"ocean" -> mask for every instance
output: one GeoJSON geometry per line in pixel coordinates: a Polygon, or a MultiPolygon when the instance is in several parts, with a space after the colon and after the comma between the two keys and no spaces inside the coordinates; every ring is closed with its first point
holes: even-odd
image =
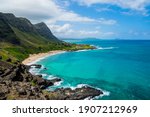
{"type": "Polygon", "coordinates": [[[48,90],[53,90],[56,88],[65,87],[69,87],[73,88],[80,87],[84,85],[88,85],[102,90],[104,91],[104,95],[94,99],[107,100],[146,100],[150,99],[150,41],[142,40],[85,40],[64,40],[71,43],[84,44],[88,44],[93,45],[98,48],[94,50],[86,50],[71,52],[67,52],[47,57],[35,63],[43,65],[41,69],[36,69],[34,68],[30,71],[35,74],[42,74],[45,79],[51,79],[57,77],[63,79],[61,83],[57,84],[48,90]],[[44,70],[43,68],[48,68],[44,70]]]}

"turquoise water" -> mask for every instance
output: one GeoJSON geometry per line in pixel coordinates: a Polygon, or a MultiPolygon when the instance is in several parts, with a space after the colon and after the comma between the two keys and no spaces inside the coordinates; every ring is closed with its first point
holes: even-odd
{"type": "Polygon", "coordinates": [[[42,69],[36,72],[43,74],[45,78],[49,79],[55,77],[59,77],[63,79],[61,85],[52,88],[61,87],[75,87],[80,84],[85,84],[89,85],[93,87],[99,88],[105,91],[106,95],[102,97],[99,97],[99,99],[103,99],[118,100],[123,99],[127,100],[134,99],[150,99],[150,41],[130,41],[126,40],[122,41],[118,40],[66,40],[73,43],[84,44],[89,44],[94,45],[98,47],[98,49],[94,50],[81,51],[73,52],[68,52],[44,58],[44,59],[37,62],[47,68],[47,70],[42,69]]]}

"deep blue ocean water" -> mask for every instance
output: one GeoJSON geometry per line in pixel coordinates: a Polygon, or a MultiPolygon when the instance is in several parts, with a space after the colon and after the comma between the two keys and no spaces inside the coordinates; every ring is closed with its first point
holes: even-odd
{"type": "Polygon", "coordinates": [[[65,40],[69,42],[81,44],[88,44],[96,46],[98,49],[94,50],[90,50],[73,52],[67,52],[53,56],[47,57],[37,62],[47,68],[47,70],[43,69],[37,70],[34,69],[32,72],[43,74],[44,78],[50,79],[55,77],[59,77],[63,79],[63,82],[59,85],[52,88],[63,87],[75,87],[80,86],[84,84],[90,85],[90,86],[104,90],[106,95],[97,99],[103,99],[118,100],[123,99],[127,100],[134,99],[150,99],[150,41],[142,41],[134,40],[136,41],[128,40],[65,40]]]}

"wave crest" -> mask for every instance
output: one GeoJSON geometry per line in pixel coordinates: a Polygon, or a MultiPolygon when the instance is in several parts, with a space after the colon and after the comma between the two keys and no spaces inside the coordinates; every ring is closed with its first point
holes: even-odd
{"type": "Polygon", "coordinates": [[[98,50],[106,50],[115,49],[119,47],[97,47],[98,50]]]}

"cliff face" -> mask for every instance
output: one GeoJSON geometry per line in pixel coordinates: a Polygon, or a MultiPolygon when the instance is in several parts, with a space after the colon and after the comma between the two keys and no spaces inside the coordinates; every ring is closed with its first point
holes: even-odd
{"type": "Polygon", "coordinates": [[[65,45],[64,42],[58,39],[52,34],[51,30],[47,27],[45,23],[41,23],[34,25],[27,19],[25,18],[20,18],[16,17],[12,14],[8,13],[0,13],[0,50],[1,48],[0,54],[4,59],[9,58],[11,58],[15,60],[21,60],[21,61],[27,57],[30,54],[42,52],[46,52],[52,50],[54,50],[63,49],[65,45]]]}
{"type": "Polygon", "coordinates": [[[14,65],[12,65],[6,62],[0,61],[0,99],[35,99],[46,99],[46,95],[42,91],[48,87],[53,85],[55,82],[60,81],[60,79],[50,80],[45,80],[39,76],[35,76],[29,73],[28,71],[28,67],[24,65],[20,64],[14,65]]]}
{"type": "Polygon", "coordinates": [[[5,21],[12,26],[16,28],[17,28],[22,31],[27,32],[37,33],[36,29],[35,29],[33,24],[32,26],[32,24],[28,19],[24,18],[18,18],[13,15],[14,14],[5,13],[7,14],[2,14],[5,21]]]}
{"type": "MultiPolygon", "coordinates": [[[[16,17],[12,14],[8,13],[0,13],[0,19],[4,20],[5,22],[5,24],[9,25],[11,27],[17,28],[18,30],[28,33],[32,33],[42,36],[51,41],[57,42],[61,41],[59,40],[52,34],[50,30],[45,23],[40,23],[33,25],[28,19],[24,18],[20,18],[16,17]]],[[[0,23],[3,24],[3,22],[0,23]]]]}
{"type": "Polygon", "coordinates": [[[42,22],[34,25],[38,33],[44,37],[50,39],[55,42],[60,42],[60,40],[59,40],[53,35],[51,31],[44,22],[42,22]]]}

